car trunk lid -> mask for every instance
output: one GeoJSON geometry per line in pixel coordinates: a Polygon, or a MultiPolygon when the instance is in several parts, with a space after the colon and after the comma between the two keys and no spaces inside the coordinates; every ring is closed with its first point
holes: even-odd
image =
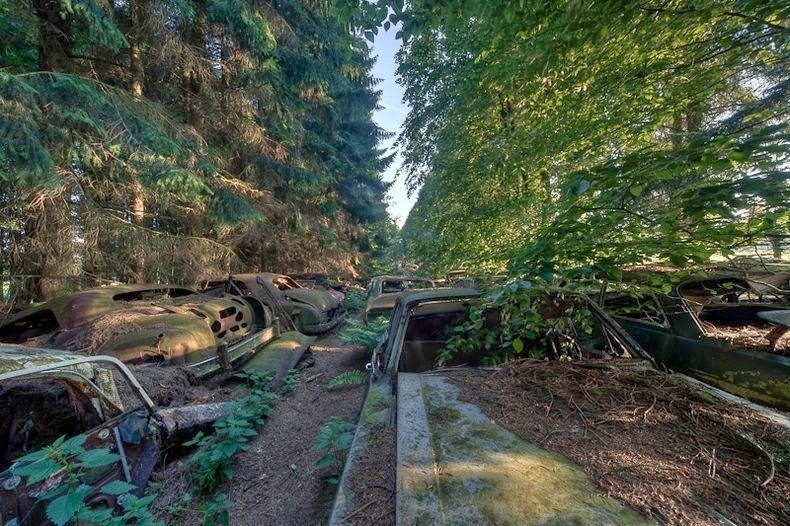
{"type": "Polygon", "coordinates": [[[563,456],[523,440],[495,423],[474,405],[458,400],[459,389],[439,373],[399,373],[398,383],[397,466],[397,523],[402,524],[496,523],[501,524],[646,524],[651,522],[633,510],[600,492],[580,467],[563,456]]]}

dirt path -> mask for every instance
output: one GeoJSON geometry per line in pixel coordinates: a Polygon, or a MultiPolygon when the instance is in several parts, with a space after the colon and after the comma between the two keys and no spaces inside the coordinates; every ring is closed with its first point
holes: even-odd
{"type": "Polygon", "coordinates": [[[299,386],[293,394],[283,396],[276,405],[271,417],[247,452],[239,455],[234,464],[234,477],[217,491],[226,493],[233,504],[230,513],[230,524],[260,526],[271,524],[308,526],[324,523],[330,510],[335,488],[321,480],[332,473],[316,468],[316,462],[323,454],[311,450],[321,426],[335,416],[347,421],[356,422],[363,398],[363,387],[331,392],[326,389],[327,383],[340,372],[361,367],[368,354],[356,348],[343,345],[335,334],[330,334],[319,339],[312,347],[315,364],[301,371],[299,386]]]}

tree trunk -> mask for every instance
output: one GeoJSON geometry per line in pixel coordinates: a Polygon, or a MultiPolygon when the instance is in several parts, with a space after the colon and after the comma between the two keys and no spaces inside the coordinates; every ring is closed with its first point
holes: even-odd
{"type": "MultiPolygon", "coordinates": [[[[145,199],[144,190],[139,180],[134,176],[131,189],[132,195],[131,205],[130,208],[132,221],[136,226],[145,228],[145,199]]],[[[130,281],[136,283],[140,283],[145,281],[145,255],[142,246],[135,246],[133,245],[128,248],[133,252],[130,255],[131,266],[130,281]]]]}
{"type": "Polygon", "coordinates": [[[131,25],[128,37],[129,45],[130,75],[130,91],[134,96],[139,98],[143,96],[144,86],[144,65],[141,47],[143,39],[143,30],[142,26],[148,6],[146,1],[142,0],[133,0],[130,5],[130,11],[131,25]]]}
{"type": "Polygon", "coordinates": [[[783,237],[774,235],[769,235],[768,238],[772,248],[773,257],[776,259],[781,259],[782,255],[782,246],[783,237]]]}
{"type": "Polygon", "coordinates": [[[68,59],[70,47],[69,28],[67,22],[60,15],[60,6],[58,0],[33,0],[33,12],[38,22],[38,42],[37,46],[38,56],[38,66],[40,71],[62,71],[65,63],[68,59]]]}
{"type": "MultiPolygon", "coordinates": [[[[197,60],[186,62],[184,71],[185,85],[185,105],[187,122],[200,132],[202,128],[202,117],[199,106],[199,98],[203,89],[200,69],[197,60]]],[[[198,0],[194,3],[195,17],[194,23],[186,29],[187,41],[194,50],[199,50],[200,58],[206,58],[206,50],[205,37],[207,29],[206,10],[206,0],[198,0]]]]}

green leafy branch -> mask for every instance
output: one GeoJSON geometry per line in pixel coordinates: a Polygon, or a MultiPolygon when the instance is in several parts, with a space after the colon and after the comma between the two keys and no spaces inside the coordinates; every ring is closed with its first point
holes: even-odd
{"type": "Polygon", "coordinates": [[[130,524],[144,525],[163,524],[154,521],[149,507],[157,495],[149,495],[139,498],[131,493],[138,489],[135,485],[117,480],[106,483],[97,490],[83,482],[83,480],[120,460],[120,456],[105,448],[85,449],[86,435],[79,435],[66,440],[63,435],[50,445],[19,458],[11,469],[12,475],[26,478],[27,487],[49,479],[54,480],[54,487],[42,496],[41,500],[46,502],[46,517],[57,526],[62,526],[72,522],[93,524],[103,526],[118,526],[130,524]],[[121,509],[117,515],[112,508],[89,506],[85,500],[95,492],[114,496],[121,509]]]}
{"type": "Polygon", "coordinates": [[[361,385],[365,383],[368,376],[365,371],[357,370],[352,370],[348,371],[345,371],[332,378],[327,385],[327,389],[331,391],[334,390],[338,390],[347,387],[361,385]]]}
{"type": "Polygon", "coordinates": [[[343,342],[348,344],[361,345],[370,350],[374,349],[381,337],[386,331],[389,325],[389,320],[377,318],[366,324],[357,319],[348,319],[340,333],[340,337],[343,342]]]}

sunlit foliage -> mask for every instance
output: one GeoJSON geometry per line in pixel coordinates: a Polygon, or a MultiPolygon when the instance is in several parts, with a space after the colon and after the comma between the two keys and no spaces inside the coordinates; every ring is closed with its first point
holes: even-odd
{"type": "MultiPolygon", "coordinates": [[[[401,234],[414,257],[440,271],[463,263],[467,268],[500,269],[507,265],[519,272],[544,275],[576,269],[612,273],[623,264],[660,260],[683,266],[705,262],[714,254],[725,256],[768,239],[778,243],[790,228],[788,168],[788,43],[790,6],[778,0],[543,1],[415,0],[402,7],[403,2],[378,2],[392,8],[390,21],[401,21],[403,43],[399,71],[411,109],[400,139],[406,160],[405,171],[420,197],[401,234]]],[[[385,14],[368,7],[355,20],[361,26],[385,14]]]]}

